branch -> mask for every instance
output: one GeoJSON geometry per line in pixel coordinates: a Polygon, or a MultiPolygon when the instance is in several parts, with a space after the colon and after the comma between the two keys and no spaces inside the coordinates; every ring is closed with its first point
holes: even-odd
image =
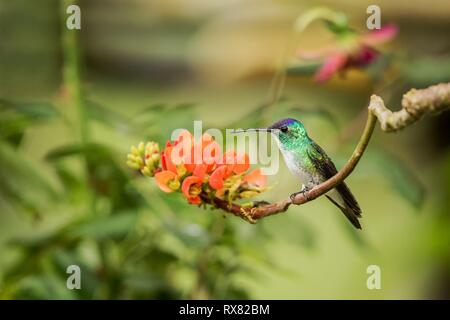
{"type": "Polygon", "coordinates": [[[419,120],[421,118],[427,113],[438,113],[450,107],[450,83],[442,83],[437,85],[431,86],[425,89],[413,89],[404,95],[402,101],[402,109],[396,112],[393,112],[385,107],[383,100],[379,97],[374,95],[369,108],[377,117],[381,125],[381,130],[388,132],[396,131],[404,128],[419,120]]]}
{"type": "Polygon", "coordinates": [[[356,147],[351,157],[341,170],[334,176],[322,183],[303,193],[298,193],[294,197],[271,204],[255,205],[251,207],[244,206],[234,203],[229,204],[228,201],[218,198],[211,199],[205,194],[200,195],[204,203],[212,204],[218,208],[242,218],[250,223],[254,223],[258,220],[265,217],[287,211],[291,204],[300,205],[315,199],[323,195],[344,181],[353,171],[364,153],[372,135],[377,119],[380,123],[383,131],[395,131],[406,127],[418,120],[428,112],[431,113],[441,112],[450,107],[450,83],[443,83],[419,90],[413,89],[403,96],[402,105],[402,109],[396,112],[393,112],[386,108],[382,99],[376,95],[372,95],[370,101],[368,108],[368,116],[364,130],[356,147]]]}

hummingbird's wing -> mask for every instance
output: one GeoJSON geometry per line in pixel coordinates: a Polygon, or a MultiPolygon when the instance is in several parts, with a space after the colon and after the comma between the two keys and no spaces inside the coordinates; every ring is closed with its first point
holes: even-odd
{"type": "MultiPolygon", "coordinates": [[[[361,216],[361,210],[355,198],[346,184],[343,182],[335,187],[340,199],[335,198],[330,195],[326,195],[328,199],[341,209],[341,210],[355,227],[361,229],[360,224],[358,220],[361,216]]],[[[332,161],[321,147],[312,141],[311,146],[307,152],[309,158],[321,175],[326,179],[328,179],[335,175],[338,171],[332,161]]]]}

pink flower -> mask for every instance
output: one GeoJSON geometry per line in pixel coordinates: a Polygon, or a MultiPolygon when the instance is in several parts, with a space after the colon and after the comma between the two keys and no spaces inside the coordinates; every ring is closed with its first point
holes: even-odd
{"type": "Polygon", "coordinates": [[[391,24],[374,31],[361,35],[354,33],[346,33],[342,35],[338,35],[336,46],[324,48],[313,52],[299,52],[298,56],[303,59],[322,59],[322,64],[314,76],[315,81],[322,83],[328,81],[337,73],[353,67],[361,68],[369,65],[375,61],[381,53],[373,47],[393,39],[398,34],[398,28],[391,24]]]}

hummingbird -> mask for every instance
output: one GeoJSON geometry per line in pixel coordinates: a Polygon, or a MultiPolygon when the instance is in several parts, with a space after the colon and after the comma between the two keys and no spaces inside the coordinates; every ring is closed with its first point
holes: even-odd
{"type": "MultiPolygon", "coordinates": [[[[337,170],[333,162],[323,149],[313,140],[309,136],[304,126],[299,120],[288,118],[279,121],[266,128],[256,128],[240,130],[235,130],[234,133],[249,132],[249,131],[268,132],[272,134],[282,154],[286,164],[291,173],[302,182],[302,187],[300,191],[291,195],[291,199],[299,193],[304,193],[335,175],[337,170]]],[[[361,230],[361,226],[358,219],[361,218],[361,210],[357,201],[346,184],[342,182],[324,195],[341,210],[354,227],[361,230]]]]}

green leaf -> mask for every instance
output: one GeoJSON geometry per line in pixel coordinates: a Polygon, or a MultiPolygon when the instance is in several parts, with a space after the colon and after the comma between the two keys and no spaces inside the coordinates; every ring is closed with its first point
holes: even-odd
{"type": "Polygon", "coordinates": [[[20,206],[33,214],[37,214],[44,208],[44,204],[50,200],[54,200],[59,196],[51,183],[41,174],[39,167],[26,157],[8,144],[0,140],[0,174],[2,178],[0,180],[0,192],[2,198],[12,203],[20,206]]]}
{"type": "Polygon", "coordinates": [[[273,119],[280,119],[288,117],[296,119],[302,119],[303,121],[316,120],[323,120],[333,127],[338,131],[340,129],[339,122],[334,114],[327,109],[320,106],[303,106],[289,100],[285,99],[284,101],[280,101],[276,106],[272,112],[273,119]]]}
{"type": "Polygon", "coordinates": [[[314,74],[321,66],[324,63],[320,61],[301,61],[297,62],[290,63],[287,69],[287,75],[299,75],[304,76],[302,75],[310,76],[314,74]]]}
{"type": "MultiPolygon", "coordinates": [[[[298,243],[306,249],[311,250],[315,248],[317,244],[317,240],[315,232],[313,226],[305,218],[298,214],[294,216],[296,217],[289,218],[291,222],[289,223],[282,219],[272,221],[268,224],[263,224],[264,228],[264,234],[269,234],[269,239],[283,239],[287,242],[292,243],[298,243]]],[[[262,236],[267,237],[267,235],[262,236]]]]}
{"type": "Polygon", "coordinates": [[[85,263],[78,251],[71,248],[57,248],[50,258],[55,267],[64,278],[66,278],[69,276],[66,272],[67,267],[71,265],[76,265],[80,267],[82,276],[82,290],[73,290],[77,294],[77,298],[88,299],[92,299],[95,292],[101,284],[97,276],[98,276],[96,268],[89,265],[85,263]]]}
{"type": "Polygon", "coordinates": [[[78,177],[71,171],[69,166],[65,166],[61,163],[55,163],[54,166],[55,171],[59,178],[66,192],[65,193],[69,195],[73,195],[76,191],[80,191],[84,188],[85,184],[84,184],[83,180],[78,177]]]}
{"type": "Polygon", "coordinates": [[[371,76],[374,80],[375,81],[382,80],[383,75],[386,70],[392,63],[394,59],[394,55],[392,54],[384,53],[386,54],[381,54],[378,58],[365,69],[369,76],[371,76]]]}
{"type": "Polygon", "coordinates": [[[342,217],[337,215],[337,218],[339,218],[339,222],[351,241],[354,243],[357,248],[367,250],[365,251],[374,249],[373,248],[364,235],[361,231],[361,230],[356,229],[352,224],[348,222],[348,220],[342,217]]]}
{"type": "Polygon", "coordinates": [[[168,288],[169,286],[166,280],[161,278],[160,274],[155,274],[149,271],[147,272],[135,272],[130,274],[126,276],[124,281],[124,285],[139,294],[142,293],[150,294],[156,290],[168,288]]]}
{"type": "MultiPolygon", "coordinates": [[[[306,117],[313,117],[322,118],[330,123],[337,129],[339,129],[338,122],[335,116],[325,108],[317,107],[309,107],[301,106],[291,100],[283,98],[278,101],[276,105],[272,106],[273,110],[271,115],[273,119],[280,119],[288,117],[303,119],[306,117]]],[[[270,125],[272,123],[261,123],[261,117],[264,109],[268,106],[261,105],[250,111],[238,120],[226,124],[225,128],[253,128],[270,125]]]]}
{"type": "Polygon", "coordinates": [[[344,35],[349,33],[353,31],[352,30],[348,25],[348,19],[346,14],[342,12],[335,12],[334,17],[333,19],[325,20],[325,23],[328,29],[332,32],[338,35],[344,35]]]}
{"type": "Polygon", "coordinates": [[[188,247],[204,247],[208,240],[208,236],[204,229],[199,225],[190,224],[188,225],[184,225],[167,220],[162,223],[167,231],[172,233],[174,235],[188,247]]]}
{"type": "Polygon", "coordinates": [[[261,104],[256,107],[256,108],[249,110],[246,114],[242,116],[237,120],[230,123],[225,124],[222,129],[229,128],[254,128],[259,127],[265,125],[261,123],[261,122],[263,111],[266,107],[266,105],[265,104],[261,104]]]}
{"type": "Polygon", "coordinates": [[[129,212],[123,212],[125,213],[116,214],[104,217],[100,217],[89,220],[71,228],[69,232],[70,236],[83,238],[86,237],[90,237],[96,239],[102,239],[114,237],[123,237],[132,231],[137,221],[137,217],[136,214],[129,212]]]}
{"type": "Polygon", "coordinates": [[[425,188],[412,170],[397,158],[390,154],[385,150],[377,148],[373,148],[367,151],[367,158],[372,158],[371,164],[375,164],[383,174],[383,175],[389,182],[395,191],[416,208],[420,208],[424,202],[425,192],[425,188]]]}
{"type": "Polygon", "coordinates": [[[433,57],[428,57],[419,58],[411,59],[404,59],[401,61],[405,62],[401,64],[401,70],[406,79],[410,81],[413,85],[420,86],[425,86],[438,83],[439,82],[445,82],[450,81],[450,58],[446,57],[433,57]]]}
{"type": "Polygon", "coordinates": [[[0,110],[12,110],[18,113],[26,116],[31,119],[35,119],[38,120],[42,119],[46,119],[58,116],[59,114],[53,105],[48,103],[42,102],[14,102],[4,99],[0,99],[0,110]]]}
{"type": "Polygon", "coordinates": [[[67,288],[65,279],[61,277],[57,277],[55,274],[49,273],[45,273],[47,274],[42,274],[28,277],[21,281],[19,291],[16,295],[22,299],[61,299],[65,300],[70,299],[75,299],[76,297],[75,291],[69,290],[67,288]]]}
{"type": "Polygon", "coordinates": [[[8,100],[0,99],[0,136],[7,140],[11,144],[16,146],[19,145],[23,136],[24,132],[32,123],[49,119],[57,116],[58,114],[57,110],[52,105],[45,103],[21,103],[13,102],[8,100]]]}
{"type": "Polygon", "coordinates": [[[60,160],[69,157],[75,156],[84,155],[85,150],[89,150],[89,148],[93,152],[95,147],[92,145],[90,145],[85,148],[78,144],[72,144],[74,145],[69,145],[58,147],[48,152],[45,157],[46,160],[51,162],[60,160]]]}
{"type": "Polygon", "coordinates": [[[130,130],[130,121],[128,117],[120,114],[104,106],[97,102],[90,100],[86,101],[87,111],[90,118],[107,125],[121,130],[130,130]]]}
{"type": "Polygon", "coordinates": [[[151,140],[162,141],[166,141],[174,129],[183,128],[188,129],[192,127],[192,119],[194,119],[194,104],[188,103],[171,106],[160,104],[156,104],[145,108],[136,113],[132,118],[133,119],[132,126],[137,130],[139,129],[145,137],[151,140]]]}
{"type": "Polygon", "coordinates": [[[105,197],[111,206],[111,211],[121,210],[128,208],[135,208],[141,205],[142,198],[135,189],[130,187],[129,183],[130,175],[125,166],[126,157],[125,154],[116,153],[115,151],[103,145],[97,144],[89,144],[84,147],[76,144],[58,147],[47,153],[46,158],[49,162],[62,161],[68,158],[84,156],[88,162],[89,178],[90,185],[97,194],[105,197]],[[118,162],[118,158],[123,158],[123,163],[118,162]]]}

